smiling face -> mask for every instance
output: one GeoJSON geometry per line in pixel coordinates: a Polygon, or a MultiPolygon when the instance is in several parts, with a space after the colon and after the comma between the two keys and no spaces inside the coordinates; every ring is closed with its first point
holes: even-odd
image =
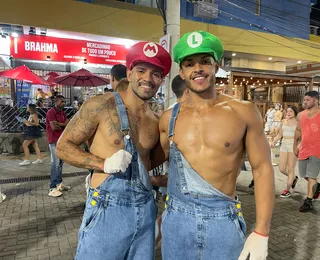
{"type": "Polygon", "coordinates": [[[185,58],[181,64],[180,73],[181,78],[185,81],[187,88],[191,91],[197,93],[203,93],[208,89],[214,86],[216,80],[215,75],[219,68],[219,64],[215,62],[211,55],[205,54],[197,54],[185,58]]]}
{"type": "Polygon", "coordinates": [[[152,98],[157,92],[162,82],[162,71],[158,68],[150,64],[146,63],[137,63],[132,69],[127,71],[127,77],[132,89],[136,96],[143,100],[148,100],[152,98]]]}

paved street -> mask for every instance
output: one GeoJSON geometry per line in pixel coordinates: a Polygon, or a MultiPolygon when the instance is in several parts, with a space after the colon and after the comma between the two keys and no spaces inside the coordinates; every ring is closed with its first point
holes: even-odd
{"type": "MultiPolygon", "coordinates": [[[[7,195],[7,199],[0,204],[0,259],[7,260],[21,259],[28,260],[62,260],[73,259],[77,244],[77,234],[81,221],[85,199],[84,176],[76,176],[63,179],[65,183],[72,186],[71,190],[59,198],[48,197],[48,180],[44,180],[14,183],[0,184],[2,192],[7,195]]],[[[305,194],[306,184],[302,179],[298,183],[293,198],[283,199],[278,196],[285,187],[284,177],[276,170],[276,204],[271,231],[269,255],[268,259],[313,260],[319,259],[320,251],[320,201],[315,201],[315,210],[311,213],[301,213],[297,210],[305,194]]],[[[44,164],[40,166],[33,165],[22,167],[17,165],[19,158],[10,156],[2,156],[0,160],[0,180],[43,175],[49,175],[49,158],[47,157],[44,164]]],[[[251,180],[251,171],[243,171],[238,180],[237,190],[243,205],[244,216],[247,222],[248,233],[252,230],[255,220],[255,207],[253,191],[247,187],[251,180]]],[[[64,173],[79,172],[84,170],[66,165],[64,173]]],[[[157,260],[161,260],[160,251],[157,251],[157,260]]]]}

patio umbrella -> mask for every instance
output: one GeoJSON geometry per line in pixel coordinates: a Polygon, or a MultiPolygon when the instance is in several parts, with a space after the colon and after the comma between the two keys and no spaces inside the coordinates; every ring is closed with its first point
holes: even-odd
{"type": "Polygon", "coordinates": [[[99,86],[109,84],[109,80],[103,77],[96,75],[85,69],[80,69],[80,70],[73,72],[69,74],[60,76],[53,79],[54,82],[58,84],[69,86],[83,86],[88,87],[99,86]]]}
{"type": "Polygon", "coordinates": [[[57,83],[53,81],[53,79],[61,75],[57,74],[59,73],[53,72],[51,72],[42,77],[51,85],[49,86],[53,86],[57,84],[57,83]]]}
{"type": "Polygon", "coordinates": [[[36,74],[31,71],[27,66],[23,65],[16,68],[7,70],[2,72],[0,72],[0,77],[3,77],[12,79],[17,80],[24,81],[31,84],[45,85],[49,85],[49,83],[45,80],[36,74]]]}

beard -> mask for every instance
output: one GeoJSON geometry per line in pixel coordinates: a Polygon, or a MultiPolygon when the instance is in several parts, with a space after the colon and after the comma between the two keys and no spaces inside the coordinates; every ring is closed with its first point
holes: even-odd
{"type": "Polygon", "coordinates": [[[185,81],[186,83],[186,87],[191,91],[194,93],[200,94],[205,92],[210,88],[213,86],[214,86],[216,80],[215,77],[211,77],[206,87],[201,89],[197,89],[192,86],[192,84],[191,80],[189,81],[185,81]]]}

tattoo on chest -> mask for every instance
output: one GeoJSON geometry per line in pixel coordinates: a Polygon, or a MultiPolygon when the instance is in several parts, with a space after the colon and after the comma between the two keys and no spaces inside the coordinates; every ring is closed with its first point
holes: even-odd
{"type": "Polygon", "coordinates": [[[130,127],[130,134],[134,141],[138,141],[139,139],[139,134],[140,122],[140,118],[133,115],[132,114],[130,111],[127,111],[130,127]]]}

